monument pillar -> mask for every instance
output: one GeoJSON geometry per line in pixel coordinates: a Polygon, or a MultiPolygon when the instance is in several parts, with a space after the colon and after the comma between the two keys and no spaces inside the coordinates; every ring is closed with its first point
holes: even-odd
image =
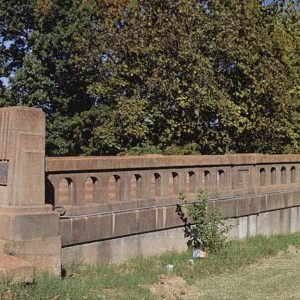
{"type": "Polygon", "coordinates": [[[53,274],[60,274],[61,266],[61,240],[59,234],[59,217],[58,213],[54,212],[51,205],[45,205],[45,172],[44,168],[45,160],[45,115],[41,109],[22,107],[10,107],[6,108],[0,108],[0,245],[1,251],[20,257],[31,263],[37,271],[47,271],[53,274]]]}

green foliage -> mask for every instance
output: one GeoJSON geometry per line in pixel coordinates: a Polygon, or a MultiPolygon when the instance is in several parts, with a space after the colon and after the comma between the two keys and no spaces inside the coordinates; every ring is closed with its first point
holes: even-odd
{"type": "Polygon", "coordinates": [[[185,196],[182,192],[179,196],[181,204],[177,205],[177,213],[183,221],[185,226],[184,229],[184,233],[188,240],[188,246],[205,251],[214,252],[219,252],[224,249],[228,233],[232,227],[224,217],[221,210],[217,208],[212,208],[208,209],[208,193],[199,188],[197,198],[197,202],[190,204],[185,201],[185,196]],[[188,217],[184,212],[183,208],[187,209],[188,217]]]}
{"type": "Polygon", "coordinates": [[[151,145],[142,145],[144,146],[135,147],[129,148],[131,149],[126,149],[126,151],[122,153],[119,154],[121,155],[137,155],[154,154],[162,154],[162,150],[159,147],[151,145]]]}
{"type": "Polygon", "coordinates": [[[190,143],[183,146],[169,146],[164,149],[164,154],[167,155],[195,155],[199,154],[199,145],[195,143],[190,143]]]}
{"type": "Polygon", "coordinates": [[[237,152],[299,153],[300,117],[299,109],[300,83],[299,55],[300,51],[300,11],[298,1],[270,1],[264,4],[260,1],[218,0],[204,1],[192,0],[140,1],[126,0],[46,0],[11,0],[8,7],[6,0],[0,0],[0,75],[10,80],[8,86],[0,84],[0,106],[13,105],[25,105],[43,108],[47,115],[47,153],[53,155],[87,154],[117,154],[142,149],[141,154],[151,144],[167,154],[217,154],[237,152]]]}

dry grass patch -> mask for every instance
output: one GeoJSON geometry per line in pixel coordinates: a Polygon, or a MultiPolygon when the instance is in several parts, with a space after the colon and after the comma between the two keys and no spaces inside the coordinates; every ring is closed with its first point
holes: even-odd
{"type": "Polygon", "coordinates": [[[300,279],[299,275],[300,265],[300,254],[299,250],[293,246],[289,246],[286,252],[281,251],[279,254],[273,257],[265,258],[251,265],[239,269],[234,272],[228,272],[203,278],[196,283],[197,289],[197,295],[193,299],[254,299],[300,299],[300,279]]]}

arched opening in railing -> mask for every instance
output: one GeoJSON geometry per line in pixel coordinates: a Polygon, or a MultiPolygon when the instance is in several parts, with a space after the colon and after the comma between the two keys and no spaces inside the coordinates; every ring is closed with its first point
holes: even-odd
{"type": "Polygon", "coordinates": [[[121,180],[120,176],[116,175],[114,175],[110,177],[108,185],[108,197],[109,201],[116,201],[120,200],[121,194],[121,180]]]}
{"type": "Polygon", "coordinates": [[[85,186],[85,203],[92,203],[96,202],[96,193],[98,182],[97,178],[95,177],[89,177],[86,179],[85,186]]]}
{"type": "Polygon", "coordinates": [[[190,171],[186,174],[186,192],[189,193],[195,193],[196,186],[195,173],[196,172],[190,171]]]}
{"type": "Polygon", "coordinates": [[[291,177],[291,183],[295,183],[296,181],[296,170],[295,166],[292,166],[290,171],[291,175],[290,173],[291,177]]]}
{"type": "Polygon", "coordinates": [[[171,195],[175,195],[179,193],[179,176],[177,172],[172,172],[170,176],[169,177],[169,194],[171,195]]]}
{"type": "Polygon", "coordinates": [[[59,184],[58,199],[58,204],[67,205],[72,205],[73,199],[73,195],[74,191],[73,182],[71,178],[65,178],[61,179],[59,184]]]}
{"type": "Polygon", "coordinates": [[[208,189],[210,184],[210,172],[207,170],[206,169],[203,173],[203,180],[202,178],[203,185],[205,189],[208,189]]]}
{"type": "Polygon", "coordinates": [[[265,186],[266,184],[266,172],[265,168],[261,168],[260,171],[260,186],[265,186]]]}
{"type": "Polygon", "coordinates": [[[45,191],[45,202],[46,204],[50,204],[54,206],[56,205],[55,200],[55,188],[53,184],[49,178],[46,178],[45,191]]]}
{"type": "Polygon", "coordinates": [[[217,177],[217,184],[219,189],[225,189],[226,185],[225,176],[225,171],[223,170],[218,170],[217,177]]]}
{"type": "Polygon", "coordinates": [[[155,173],[151,176],[150,191],[150,195],[153,196],[160,196],[161,194],[161,175],[159,173],[155,173]]]}
{"type": "Polygon", "coordinates": [[[276,184],[276,168],[274,167],[272,168],[271,169],[271,184],[276,184]]]}
{"type": "Polygon", "coordinates": [[[131,199],[141,198],[142,186],[142,179],[141,175],[137,174],[133,174],[131,177],[130,186],[130,193],[131,199]]]}
{"type": "Polygon", "coordinates": [[[283,167],[281,169],[280,180],[282,185],[283,184],[287,183],[287,174],[286,169],[287,168],[283,167]]]}

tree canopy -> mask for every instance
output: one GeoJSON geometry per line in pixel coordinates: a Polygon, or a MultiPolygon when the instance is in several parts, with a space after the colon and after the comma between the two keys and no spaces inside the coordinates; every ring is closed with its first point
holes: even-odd
{"type": "Polygon", "coordinates": [[[300,9],[298,1],[182,0],[13,0],[0,0],[0,75],[2,79],[0,86],[0,106],[21,105],[40,107],[45,111],[47,118],[47,154],[52,155],[108,155],[124,153],[143,153],[147,152],[187,154],[191,153],[218,154],[238,152],[300,153],[300,9]]]}

